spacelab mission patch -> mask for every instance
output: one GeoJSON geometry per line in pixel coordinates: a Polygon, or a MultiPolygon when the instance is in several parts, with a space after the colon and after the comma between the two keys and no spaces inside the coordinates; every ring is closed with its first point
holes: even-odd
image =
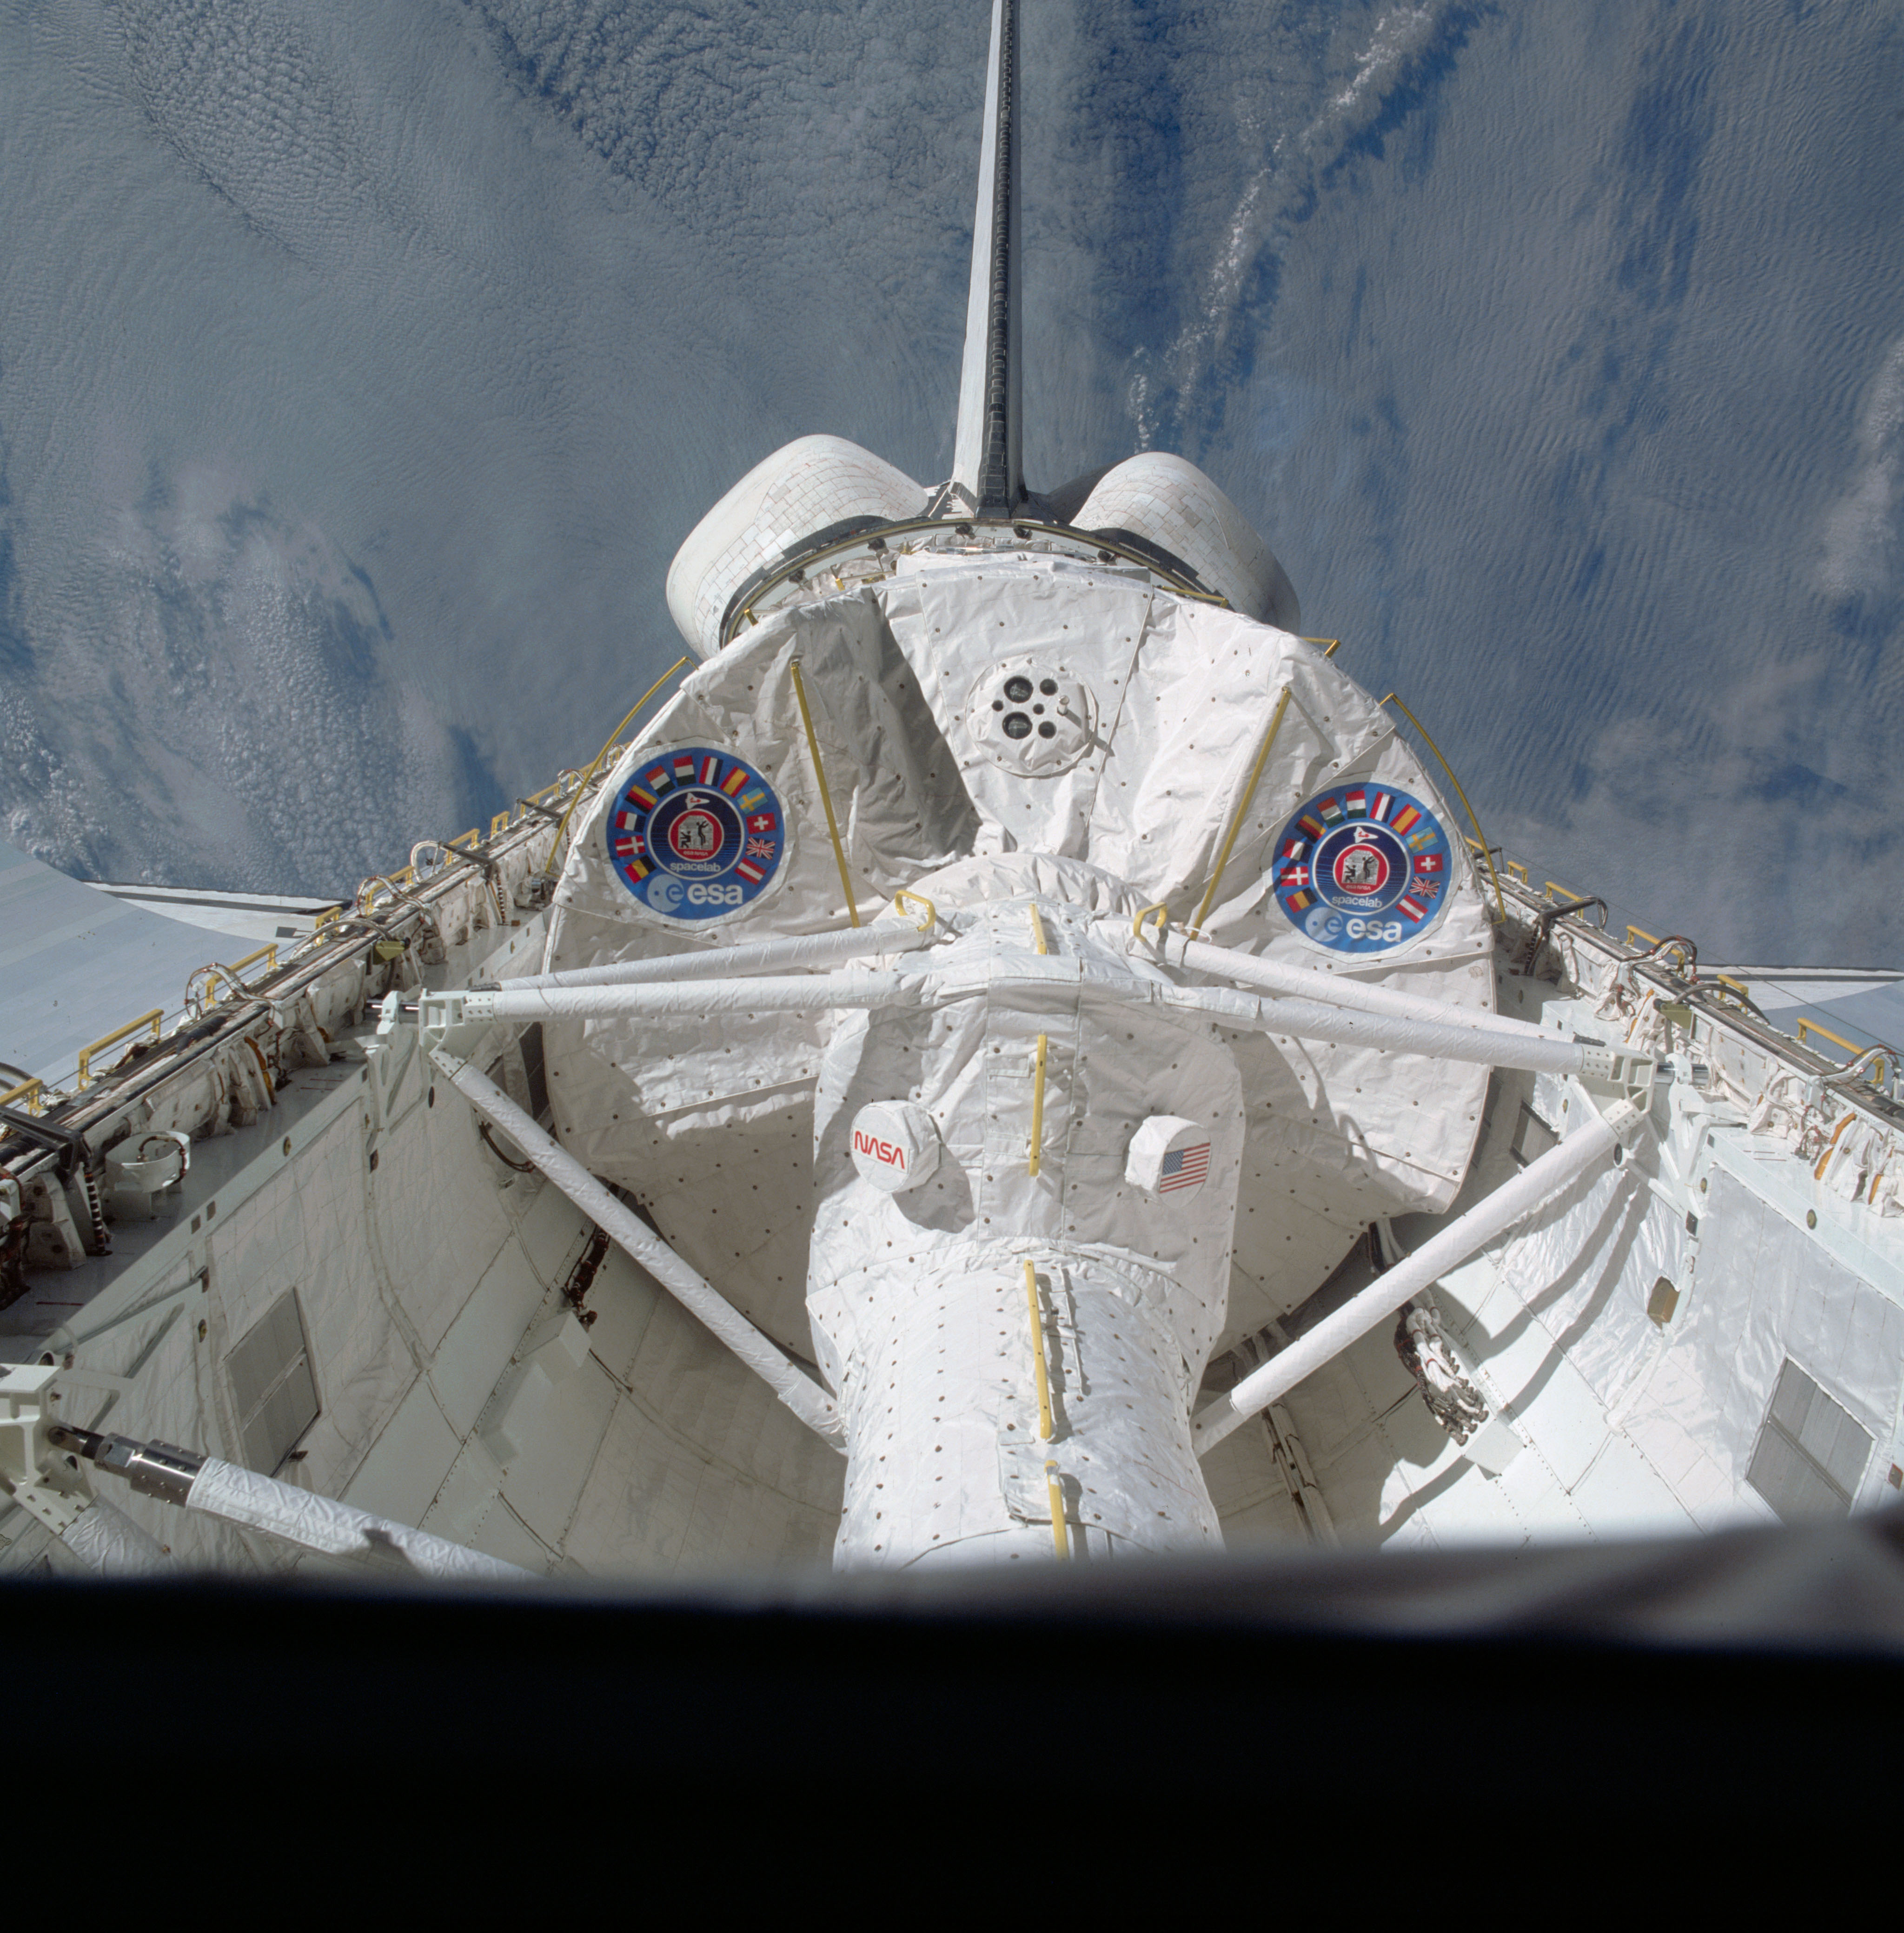
{"type": "Polygon", "coordinates": [[[1335,953],[1369,955],[1409,943],[1433,927],[1445,909],[1453,864],[1449,839],[1434,811],[1406,792],[1372,784],[1339,787],[1301,804],[1288,822],[1277,848],[1274,895],[1291,922],[1311,941],[1335,953]]]}
{"type": "Polygon", "coordinates": [[[645,759],[615,799],[604,820],[604,835],[615,873],[643,909],[672,922],[695,922],[719,918],[766,895],[780,880],[788,840],[787,817],[777,792],[750,762],[705,745],[663,747],[645,759]]]}

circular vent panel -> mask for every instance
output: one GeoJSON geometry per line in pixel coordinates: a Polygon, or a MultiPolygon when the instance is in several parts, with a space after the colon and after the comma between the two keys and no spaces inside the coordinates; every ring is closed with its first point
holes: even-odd
{"type": "Polygon", "coordinates": [[[1033,778],[1055,776],[1075,765],[1096,742],[1097,711],[1094,698],[1087,684],[1061,666],[1033,654],[1006,660],[977,681],[967,703],[967,728],[975,744],[1000,767],[1018,776],[1033,778]]]}

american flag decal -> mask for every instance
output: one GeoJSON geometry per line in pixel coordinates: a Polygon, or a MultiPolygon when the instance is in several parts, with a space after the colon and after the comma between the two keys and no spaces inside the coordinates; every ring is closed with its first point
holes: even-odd
{"type": "Polygon", "coordinates": [[[1166,1156],[1160,1171],[1160,1193],[1200,1186],[1207,1179],[1211,1144],[1207,1142],[1170,1151],[1166,1156]]]}

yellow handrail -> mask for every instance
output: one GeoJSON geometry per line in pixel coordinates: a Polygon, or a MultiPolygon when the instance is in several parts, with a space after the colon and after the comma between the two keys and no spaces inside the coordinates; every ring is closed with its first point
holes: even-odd
{"type": "Polygon", "coordinates": [[[513,808],[506,808],[504,811],[492,816],[490,824],[489,835],[492,839],[510,825],[513,808]]]}
{"type": "MultiPolygon", "coordinates": [[[[247,954],[230,966],[213,962],[194,970],[186,982],[188,1001],[192,983],[202,975],[220,975],[236,992],[247,991],[242,978],[242,970],[262,959],[267,961],[266,978],[277,970],[278,943],[274,940],[247,954]]],[[[220,996],[215,982],[203,1004],[207,1006],[218,1004],[220,996]]]]}
{"type": "Polygon", "coordinates": [[[1563,900],[1581,900],[1588,897],[1551,879],[1544,882],[1544,890],[1548,895],[1563,900]]]}
{"type": "Polygon", "coordinates": [[[37,1116],[44,1111],[44,1081],[32,1076],[0,1096],[0,1106],[10,1105],[17,1100],[25,1099],[29,1113],[37,1116]]]}
{"type": "Polygon", "coordinates": [[[203,998],[195,1003],[192,990],[202,976],[222,976],[235,992],[242,994],[247,990],[232,970],[217,963],[208,963],[192,970],[185,983],[185,995],[187,1007],[195,1014],[202,1012],[203,1008],[218,1004],[221,998],[217,978],[212,979],[203,998]]]}
{"type": "MultiPolygon", "coordinates": [[[[1647,941],[1648,947],[1642,958],[1656,957],[1662,970],[1672,973],[1677,979],[1698,981],[1695,954],[1692,942],[1677,935],[1660,939],[1629,924],[1626,930],[1626,944],[1632,948],[1636,937],[1647,941]],[[1665,960],[1670,955],[1667,949],[1680,955],[1683,964],[1677,969],[1666,966],[1665,960]]],[[[1737,982],[1727,982],[1728,985],[1737,987],[1737,982]]]]}
{"type": "Polygon", "coordinates": [[[1048,1490],[1048,1499],[1051,1516],[1055,1556],[1061,1562],[1069,1559],[1067,1524],[1064,1517],[1063,1495],[1058,1478],[1057,1466],[1054,1460],[1047,1459],[1044,1466],[1048,1490]]]}
{"type": "Polygon", "coordinates": [[[919,931],[928,933],[937,922],[936,906],[931,900],[909,889],[901,889],[894,894],[894,911],[903,918],[906,903],[909,901],[925,909],[926,916],[923,921],[916,922],[919,931]]]}
{"type": "Polygon", "coordinates": [[[1169,925],[1167,902],[1158,902],[1140,909],[1132,921],[1133,936],[1141,940],[1143,936],[1143,928],[1153,915],[1160,915],[1156,922],[1160,936],[1169,925]]]}
{"type": "MultiPolygon", "coordinates": [[[[552,867],[561,849],[562,839],[570,818],[590,782],[614,746],[621,733],[665,682],[690,660],[684,654],[647,689],[615,729],[594,760],[579,777],[568,805],[560,819],[550,850],[549,865],[552,867]]],[[[559,779],[542,792],[530,795],[539,801],[561,783],[559,779]]]]}
{"type": "Polygon", "coordinates": [[[1472,822],[1494,887],[1499,921],[1504,923],[1506,918],[1504,895],[1483,829],[1471,804],[1452,768],[1434,741],[1403,702],[1392,691],[1382,702],[1385,705],[1393,702],[1407,719],[1441,765],[1472,822]]]}
{"type": "Polygon", "coordinates": [[[1042,1033],[1037,1037],[1034,1066],[1034,1085],[1031,1126],[1028,1152],[1028,1174],[1036,1178],[1040,1171],[1043,1118],[1043,1101],[1047,1051],[1047,1036],[1042,1033]]]}
{"type": "Polygon", "coordinates": [[[1050,1402],[1048,1375],[1043,1344],[1042,1315],[1038,1303],[1035,1264],[1028,1257],[1023,1264],[1027,1300],[1034,1342],[1034,1370],[1039,1416],[1039,1437],[1042,1441],[1051,1441],[1054,1433],[1053,1416],[1050,1402]]]}
{"type": "Polygon", "coordinates": [[[822,759],[804,686],[800,660],[795,657],[790,664],[796,696],[810,752],[842,887],[850,924],[856,929],[861,924],[849,872],[826,779],[822,759]]]}
{"type": "Polygon", "coordinates": [[[267,960],[267,976],[276,970],[278,948],[276,941],[269,942],[233,963],[227,970],[235,978],[240,975],[243,969],[261,958],[267,960]]]}
{"type": "Polygon", "coordinates": [[[1340,639],[1328,639],[1304,636],[1301,641],[1314,645],[1323,645],[1328,647],[1322,654],[1325,659],[1332,657],[1343,642],[1340,639]]]}
{"type": "MultiPolygon", "coordinates": [[[[1039,1417],[1039,1441],[1049,1444],[1054,1433],[1045,1351],[1042,1319],[1038,1300],[1036,1270],[1033,1261],[1027,1258],[1023,1264],[1028,1313],[1033,1338],[1035,1378],[1039,1417]]],[[[1048,1458],[1044,1464],[1056,1555],[1061,1561],[1069,1559],[1068,1535],[1063,1512],[1062,1493],[1055,1462],[1048,1458]]]]}
{"type": "Polygon", "coordinates": [[[1523,863],[1509,861],[1505,862],[1508,872],[1517,876],[1522,885],[1525,886],[1529,884],[1529,868],[1523,863]]]}
{"type": "Polygon", "coordinates": [[[1045,933],[1039,908],[1035,902],[1030,902],[1027,906],[1036,952],[1039,956],[1046,956],[1048,951],[1045,933]]]}
{"type": "Polygon", "coordinates": [[[1866,1051],[1829,1028],[1808,1018],[1802,1018],[1798,1021],[1797,1037],[1800,1045],[1803,1044],[1807,1033],[1815,1033],[1841,1047],[1855,1057],[1866,1051]]]}
{"type": "Polygon", "coordinates": [[[1290,701],[1292,687],[1286,683],[1236,812],[1218,855],[1216,867],[1191,927],[1193,932],[1198,932],[1215,898],[1229,855],[1251,806],[1259,782],[1290,701]]]}
{"type": "Polygon", "coordinates": [[[94,1041],[80,1051],[78,1061],[77,1086],[83,1090],[90,1084],[90,1064],[92,1055],[150,1026],[155,1042],[160,1041],[164,1009],[155,1009],[126,1024],[101,1039],[94,1041]]]}
{"type": "MultiPolygon", "coordinates": [[[[1807,1033],[1815,1034],[1844,1049],[1855,1060],[1876,1051],[1884,1054],[1887,1081],[1893,1071],[1890,1051],[1879,1046],[1874,1048],[1860,1047],[1832,1030],[1808,1018],[1801,1018],[1797,1023],[1797,1039],[1801,1046],[1805,1044],[1807,1033]]],[[[1876,1081],[1873,1070],[1872,1085],[1881,1084],[1876,1081]]]]}

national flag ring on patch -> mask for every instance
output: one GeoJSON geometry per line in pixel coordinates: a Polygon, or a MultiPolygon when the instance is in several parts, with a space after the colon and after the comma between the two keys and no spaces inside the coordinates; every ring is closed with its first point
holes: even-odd
{"type": "Polygon", "coordinates": [[[649,752],[642,766],[609,801],[604,820],[604,842],[609,862],[640,912],[675,925],[699,925],[738,914],[779,884],[787,870],[791,829],[771,782],[748,762],[725,750],[692,744],[649,752]]]}
{"type": "Polygon", "coordinates": [[[1433,805],[1403,792],[1364,783],[1343,786],[1306,801],[1291,815],[1275,847],[1272,891],[1284,915],[1306,940],[1337,954],[1377,954],[1413,943],[1438,924],[1448,901],[1441,888],[1455,879],[1453,843],[1433,805]]]}

